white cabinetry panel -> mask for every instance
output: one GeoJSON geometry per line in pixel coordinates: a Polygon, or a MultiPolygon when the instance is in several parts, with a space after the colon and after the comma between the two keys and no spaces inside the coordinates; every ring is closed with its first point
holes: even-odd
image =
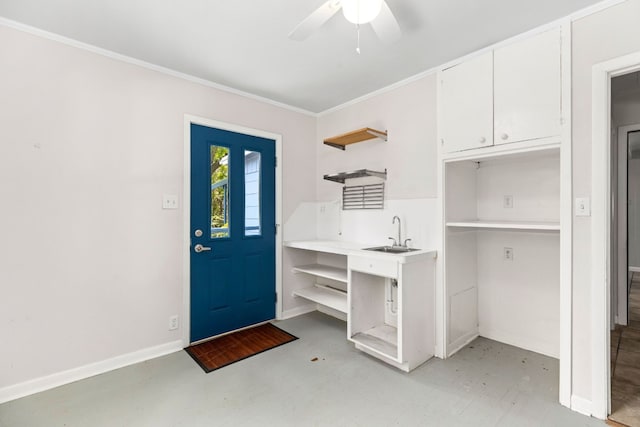
{"type": "Polygon", "coordinates": [[[348,262],[349,269],[383,277],[396,278],[398,277],[398,263],[394,260],[388,260],[374,259],[366,257],[350,256],[348,262]]]}
{"type": "Polygon", "coordinates": [[[443,71],[441,75],[441,134],[446,152],[458,151],[492,145],[493,141],[493,83],[492,58],[493,54],[489,52],[478,57],[443,71]]]}
{"type": "Polygon", "coordinates": [[[559,138],[561,133],[561,40],[560,29],[556,28],[494,50],[442,71],[440,77],[439,109],[441,114],[439,124],[444,153],[451,153],[509,143],[537,140],[553,137],[559,138]]]}
{"type": "Polygon", "coordinates": [[[560,29],[554,29],[498,49],[494,51],[494,124],[495,130],[494,145],[561,135],[561,106],[560,29]]]}

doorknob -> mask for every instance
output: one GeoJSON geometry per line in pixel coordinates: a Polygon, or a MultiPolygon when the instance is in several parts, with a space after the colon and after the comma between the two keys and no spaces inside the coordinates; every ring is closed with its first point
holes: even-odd
{"type": "Polygon", "coordinates": [[[211,251],[211,247],[206,247],[201,244],[197,244],[194,246],[194,250],[196,253],[200,253],[206,251],[211,251]]]}

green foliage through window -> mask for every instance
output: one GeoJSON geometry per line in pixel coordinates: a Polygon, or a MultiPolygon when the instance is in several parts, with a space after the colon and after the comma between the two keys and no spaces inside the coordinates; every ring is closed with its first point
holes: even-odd
{"type": "Polygon", "coordinates": [[[229,187],[228,183],[229,163],[229,148],[213,145],[211,148],[210,164],[211,178],[211,238],[220,238],[229,237],[229,187]]]}

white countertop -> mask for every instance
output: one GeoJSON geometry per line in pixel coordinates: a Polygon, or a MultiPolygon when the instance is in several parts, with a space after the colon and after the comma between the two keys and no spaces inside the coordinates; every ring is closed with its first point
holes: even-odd
{"type": "Polygon", "coordinates": [[[287,247],[327,253],[350,256],[363,256],[373,258],[393,259],[401,263],[416,261],[421,258],[430,256],[434,258],[437,256],[437,251],[433,249],[424,249],[403,253],[396,254],[365,250],[364,248],[376,246],[351,242],[323,240],[307,240],[305,241],[290,241],[284,242],[284,246],[287,247]]]}

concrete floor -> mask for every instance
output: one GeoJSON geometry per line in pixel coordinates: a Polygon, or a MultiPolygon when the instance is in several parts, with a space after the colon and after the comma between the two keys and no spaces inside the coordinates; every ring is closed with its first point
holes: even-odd
{"type": "Polygon", "coordinates": [[[298,336],[299,340],[207,374],[183,351],[94,377],[45,392],[0,405],[0,427],[75,426],[81,427],[122,426],[379,426],[604,426],[604,422],[569,411],[558,403],[558,362],[554,359],[482,338],[478,339],[448,360],[433,359],[410,373],[406,374],[358,351],[345,339],[346,324],[317,312],[276,323],[282,328],[298,336]]]}

